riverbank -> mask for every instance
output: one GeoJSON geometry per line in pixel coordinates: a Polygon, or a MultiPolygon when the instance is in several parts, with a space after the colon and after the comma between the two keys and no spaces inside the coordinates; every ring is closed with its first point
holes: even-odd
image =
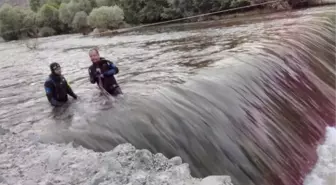
{"type": "Polygon", "coordinates": [[[255,10],[250,10],[246,12],[233,13],[224,15],[215,15],[197,18],[188,19],[165,24],[153,23],[158,25],[153,26],[149,25],[139,25],[131,26],[129,25],[125,28],[113,30],[108,30],[100,31],[96,29],[88,35],[91,36],[114,36],[120,34],[128,33],[134,31],[139,31],[151,29],[164,29],[168,28],[171,29],[183,27],[182,29],[202,29],[206,26],[211,26],[217,24],[220,22],[233,25],[238,24],[249,21],[253,19],[257,21],[265,18],[266,17],[258,18],[257,20],[253,16],[265,16],[273,13],[277,13],[273,10],[269,9],[259,9],[255,10]]]}
{"type": "MultiPolygon", "coordinates": [[[[151,30],[155,30],[160,32],[170,30],[175,30],[198,29],[202,29],[205,27],[223,26],[227,27],[230,26],[256,22],[274,20],[274,19],[289,18],[288,15],[293,12],[307,9],[311,9],[321,7],[335,7],[336,2],[330,2],[328,1],[322,4],[318,3],[309,5],[309,7],[294,9],[292,10],[267,8],[259,6],[250,8],[244,8],[237,10],[218,14],[212,15],[204,16],[172,22],[165,23],[165,22],[160,23],[156,23],[145,25],[139,25],[133,27],[129,25],[125,28],[113,30],[108,30],[100,31],[97,29],[90,33],[88,36],[113,36],[127,33],[135,31],[151,30]]],[[[290,15],[290,18],[293,18],[293,15],[290,15]]]]}

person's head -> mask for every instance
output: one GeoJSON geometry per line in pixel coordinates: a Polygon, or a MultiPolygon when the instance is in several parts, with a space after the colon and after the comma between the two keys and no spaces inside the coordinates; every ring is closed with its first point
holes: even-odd
{"type": "Polygon", "coordinates": [[[98,49],[94,48],[90,50],[89,53],[90,58],[93,63],[99,62],[100,60],[100,55],[98,49]]]}
{"type": "Polygon", "coordinates": [[[55,62],[53,63],[51,63],[50,66],[51,73],[54,74],[61,75],[61,68],[59,64],[55,62]]]}

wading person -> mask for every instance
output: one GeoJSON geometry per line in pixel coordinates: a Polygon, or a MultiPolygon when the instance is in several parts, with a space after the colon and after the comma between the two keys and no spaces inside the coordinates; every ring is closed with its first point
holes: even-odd
{"type": "Polygon", "coordinates": [[[100,57],[99,51],[96,49],[90,49],[89,54],[92,64],[89,68],[88,70],[91,84],[97,83],[98,86],[106,91],[113,96],[118,96],[116,95],[122,94],[122,92],[114,76],[114,75],[118,74],[119,70],[117,66],[115,65],[110,61],[102,57],[100,57]]]}
{"type": "Polygon", "coordinates": [[[50,66],[51,74],[50,74],[48,79],[45,81],[44,86],[46,94],[48,100],[52,106],[60,106],[64,104],[68,101],[68,94],[74,98],[75,99],[77,99],[77,96],[73,91],[62,74],[60,65],[57,63],[51,63],[50,66]]]}

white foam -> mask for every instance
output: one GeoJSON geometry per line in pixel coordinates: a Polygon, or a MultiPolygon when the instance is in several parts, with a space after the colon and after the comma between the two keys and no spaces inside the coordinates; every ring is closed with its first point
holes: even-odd
{"type": "Polygon", "coordinates": [[[335,185],[336,183],[336,127],[327,127],[325,142],[317,148],[318,158],[318,160],[314,168],[309,175],[305,178],[304,185],[335,185]]]}
{"type": "Polygon", "coordinates": [[[0,185],[46,185],[55,184],[66,185],[70,184],[83,185],[106,185],[110,184],[119,185],[138,185],[142,184],[155,185],[232,185],[230,177],[226,176],[210,176],[204,179],[193,178],[190,174],[189,164],[183,163],[181,157],[175,157],[169,160],[162,154],[153,154],[147,150],[138,150],[130,144],[125,144],[119,145],[111,151],[102,153],[86,149],[82,147],[75,148],[70,144],[45,144],[30,140],[14,134],[9,133],[0,136],[0,140],[5,142],[0,142],[0,185]]]}

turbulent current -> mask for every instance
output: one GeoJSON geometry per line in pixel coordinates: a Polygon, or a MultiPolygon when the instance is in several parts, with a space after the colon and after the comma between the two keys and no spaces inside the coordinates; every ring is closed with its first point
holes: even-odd
{"type": "Polygon", "coordinates": [[[130,143],[138,149],[147,149],[153,153],[161,153],[169,158],[180,156],[184,162],[190,164],[191,174],[195,177],[205,177],[211,175],[229,175],[234,185],[333,185],[335,173],[335,111],[335,30],[334,7],[321,7],[297,11],[245,18],[241,20],[197,23],[197,30],[192,24],[163,26],[106,38],[84,37],[77,35],[58,36],[28,41],[20,41],[0,44],[0,74],[1,127],[9,130],[22,137],[34,139],[44,143],[71,143],[98,152],[110,151],[118,145],[124,143],[130,143]],[[109,99],[102,95],[97,87],[89,82],[87,69],[90,64],[87,52],[93,46],[99,46],[102,56],[114,61],[121,71],[116,77],[125,95],[116,99],[109,99]],[[44,94],[43,83],[49,73],[50,62],[59,62],[63,69],[63,73],[80,99],[76,101],[71,100],[68,105],[58,109],[50,107],[44,94]],[[27,46],[36,45],[38,49],[30,50],[27,46]]]}

